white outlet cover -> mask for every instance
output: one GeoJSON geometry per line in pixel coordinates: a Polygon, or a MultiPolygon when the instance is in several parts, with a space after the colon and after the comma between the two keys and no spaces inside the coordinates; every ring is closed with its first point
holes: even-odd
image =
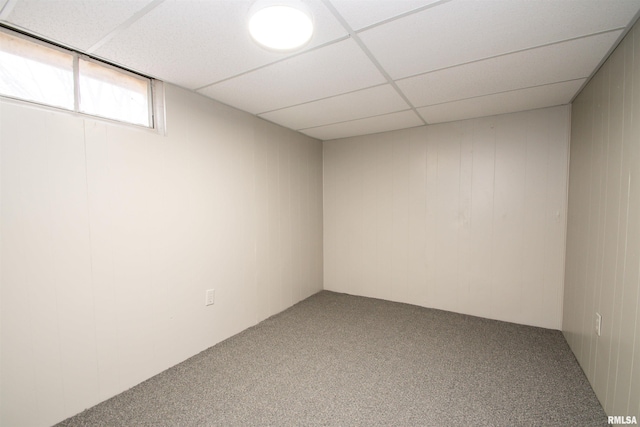
{"type": "Polygon", "coordinates": [[[206,306],[213,305],[215,301],[215,289],[210,289],[206,291],[206,297],[205,304],[206,306]]]}
{"type": "Polygon", "coordinates": [[[597,335],[600,336],[601,336],[602,317],[601,316],[599,313],[596,313],[596,324],[595,326],[597,335]]]}

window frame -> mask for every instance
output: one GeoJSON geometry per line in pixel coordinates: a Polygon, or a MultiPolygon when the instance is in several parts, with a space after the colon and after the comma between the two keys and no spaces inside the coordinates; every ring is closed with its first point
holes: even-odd
{"type": "Polygon", "coordinates": [[[73,109],[69,109],[62,106],[54,105],[15,96],[0,93],[0,98],[13,100],[43,107],[76,114],[89,118],[103,120],[109,122],[133,126],[139,128],[153,130],[164,133],[164,84],[160,81],[140,73],[122,67],[85,53],[66,47],[0,24],[0,32],[55,51],[70,55],[72,59],[73,109]],[[108,117],[89,113],[80,110],[80,59],[134,78],[146,81],[148,125],[108,117]]]}
{"type": "MultiPolygon", "coordinates": [[[[72,83],[75,92],[75,84],[74,65],[73,63],[75,59],[72,53],[69,49],[65,49],[57,45],[48,43],[40,39],[31,37],[19,32],[4,27],[0,25],[0,32],[7,34],[11,37],[17,38],[30,43],[65,54],[71,57],[72,65],[71,71],[72,77],[72,83]]],[[[65,111],[74,111],[63,106],[42,102],[26,98],[0,93],[0,97],[52,108],[65,111]]],[[[22,58],[37,60],[37,56],[27,55],[23,55],[22,58]]],[[[72,97],[75,110],[75,93],[72,97]]]]}
{"type": "Polygon", "coordinates": [[[74,88],[74,92],[78,92],[78,97],[76,105],[76,109],[78,113],[110,120],[114,120],[118,122],[122,122],[145,127],[155,129],[154,116],[154,103],[152,85],[153,79],[105,62],[84,54],[78,54],[74,59],[74,78],[76,75],[78,80],[74,79],[74,88]],[[108,70],[112,70],[124,75],[132,77],[139,80],[145,80],[149,83],[146,85],[147,109],[147,116],[149,127],[138,123],[128,122],[96,114],[88,113],[80,110],[81,97],[80,88],[80,60],[90,63],[96,64],[108,70]]]}

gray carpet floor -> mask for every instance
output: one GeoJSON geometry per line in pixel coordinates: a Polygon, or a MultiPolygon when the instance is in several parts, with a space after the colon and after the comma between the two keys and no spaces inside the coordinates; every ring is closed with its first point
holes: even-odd
{"type": "Polygon", "coordinates": [[[59,426],[471,426],[607,426],[606,415],[561,333],[557,331],[525,326],[380,300],[322,291],[287,310],[209,349],[115,397],[62,422],[59,426]]]}

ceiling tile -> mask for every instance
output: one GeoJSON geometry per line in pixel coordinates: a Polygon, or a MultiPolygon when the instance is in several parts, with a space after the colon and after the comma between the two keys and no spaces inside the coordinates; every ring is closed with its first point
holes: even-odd
{"type": "Polygon", "coordinates": [[[437,71],[398,81],[398,86],[415,106],[425,106],[507,91],[588,77],[606,54],[622,32],[616,31],[556,44],[437,71]]]}
{"type": "Polygon", "coordinates": [[[425,125],[421,120],[413,111],[409,110],[380,116],[367,118],[348,122],[306,129],[300,131],[309,136],[322,140],[328,140],[360,135],[371,134],[425,125]]]}
{"type": "Polygon", "coordinates": [[[386,82],[384,78],[353,40],[349,39],[305,53],[214,85],[201,90],[199,92],[242,110],[257,114],[263,113],[377,85],[386,82]]]}
{"type": "Polygon", "coordinates": [[[246,30],[246,14],[255,0],[0,0],[0,22],[131,69],[193,90],[227,104],[323,139],[376,132],[420,125],[422,121],[404,102],[403,94],[395,92],[399,87],[429,122],[438,122],[568,103],[585,78],[590,75],[640,10],[640,0],[304,0],[313,12],[317,28],[311,43],[300,52],[281,54],[262,49],[250,39],[246,30]],[[357,37],[351,38],[341,22],[356,30],[357,37]]]}
{"type": "Polygon", "coordinates": [[[358,30],[420,8],[443,0],[404,0],[400,1],[378,0],[329,0],[353,30],[358,30]]]}
{"type": "Polygon", "coordinates": [[[265,119],[293,129],[300,129],[359,119],[409,109],[408,105],[391,85],[385,85],[374,87],[295,106],[274,111],[260,115],[265,119]]]}
{"type": "MultiPolygon", "coordinates": [[[[146,73],[191,89],[202,87],[285,58],[292,55],[267,51],[252,41],[246,29],[247,12],[252,4],[252,0],[216,1],[167,0],[96,51],[97,55],[146,73]]],[[[347,36],[347,32],[319,0],[308,2],[317,27],[314,36],[307,49],[347,36]]]]}
{"type": "Polygon", "coordinates": [[[592,0],[570,1],[526,1],[498,0],[476,1],[454,0],[376,27],[362,32],[359,36],[393,79],[406,77],[494,56],[612,29],[621,28],[628,24],[637,12],[640,0],[626,0],[608,1],[592,0]]]}
{"type": "Polygon", "coordinates": [[[6,21],[10,24],[26,29],[31,33],[83,51],[90,47],[132,15],[145,7],[152,0],[111,1],[77,0],[54,1],[48,0],[24,0],[16,2],[6,21]]]}
{"type": "Polygon", "coordinates": [[[512,91],[480,97],[419,108],[418,111],[427,123],[431,124],[515,112],[560,105],[568,104],[587,79],[553,84],[537,87],[512,91]]]}

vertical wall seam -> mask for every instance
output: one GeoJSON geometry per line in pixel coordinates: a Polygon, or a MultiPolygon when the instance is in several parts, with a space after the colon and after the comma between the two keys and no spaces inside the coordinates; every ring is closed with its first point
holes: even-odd
{"type": "MultiPolygon", "coordinates": [[[[631,79],[632,85],[632,101],[631,105],[632,109],[632,113],[630,114],[632,127],[633,128],[635,114],[637,109],[640,109],[640,105],[635,105],[634,100],[634,92],[635,86],[633,77],[637,76],[639,70],[636,69],[636,51],[640,46],[636,46],[636,34],[639,31],[635,28],[629,33],[634,35],[631,37],[630,42],[633,46],[632,51],[632,68],[633,74],[631,79]]],[[[637,283],[638,290],[637,291],[635,320],[634,323],[634,332],[633,336],[636,337],[632,343],[632,348],[630,358],[631,362],[630,367],[630,375],[633,376],[634,368],[634,364],[637,344],[639,344],[638,333],[638,320],[640,309],[640,283],[637,283]]],[[[631,402],[632,382],[630,382],[627,399],[627,412],[631,412],[631,402]]],[[[631,193],[631,170],[629,173],[629,196],[631,193]]],[[[640,277],[640,262],[639,264],[639,272],[638,277],[640,277]]],[[[640,401],[639,403],[638,412],[640,414],[640,401]]],[[[628,202],[628,208],[630,205],[628,202]]]]}
{"type": "Polygon", "coordinates": [[[491,239],[490,246],[491,244],[490,257],[490,274],[489,299],[490,309],[492,312],[495,305],[493,297],[494,296],[495,274],[494,262],[495,236],[495,228],[496,214],[495,209],[496,187],[496,169],[497,147],[495,123],[492,118],[491,125],[491,138],[493,145],[494,152],[493,155],[493,168],[492,191],[491,225],[491,239]]]}
{"type": "MultiPolygon", "coordinates": [[[[620,281],[618,275],[618,266],[620,254],[620,226],[622,211],[622,196],[620,191],[618,198],[618,214],[617,218],[615,244],[616,250],[615,257],[613,286],[614,286],[611,306],[612,318],[612,338],[609,345],[609,365],[607,368],[607,403],[609,400],[609,385],[613,380],[613,387],[614,397],[611,401],[615,402],[615,393],[617,381],[617,375],[619,347],[614,351],[614,338],[617,332],[613,329],[616,325],[613,319],[616,318],[616,297],[618,293],[618,286],[620,281]],[[614,363],[614,354],[615,356],[615,369],[612,377],[612,366],[614,363]]],[[[625,81],[625,61],[623,45],[618,47],[623,54],[622,63],[622,89],[621,112],[622,118],[621,123],[620,142],[620,168],[617,186],[621,190],[623,184],[622,169],[624,161],[624,128],[624,115],[625,81]]],[[[620,336],[621,328],[622,305],[620,308],[620,322],[618,322],[618,337],[620,336]]],[[[624,283],[620,283],[622,294],[624,297],[624,283]]],[[[612,94],[610,90],[610,100],[612,94]]],[[[624,269],[622,275],[624,278],[624,269]]],[[[626,256],[623,264],[626,260],[626,256]]],[[[621,302],[623,306],[623,300],[621,302]]]]}
{"type": "Polygon", "coordinates": [[[92,308],[93,322],[95,360],[96,367],[97,389],[98,396],[101,396],[100,389],[100,369],[98,343],[98,336],[96,310],[96,305],[94,272],[93,245],[91,222],[91,217],[89,179],[87,145],[87,135],[86,128],[87,124],[86,120],[82,120],[83,130],[83,140],[85,183],[85,187],[87,223],[87,227],[89,250],[89,268],[90,272],[89,285],[91,288],[92,308]]]}
{"type": "MultiPolygon", "coordinates": [[[[561,329],[566,333],[565,328],[565,297],[567,290],[568,274],[566,265],[568,257],[568,239],[569,235],[568,230],[569,208],[569,192],[570,182],[571,160],[571,153],[572,123],[572,116],[573,106],[571,103],[567,108],[567,121],[568,125],[566,129],[566,148],[567,152],[566,167],[567,174],[564,195],[565,210],[564,215],[564,241],[563,256],[562,285],[561,308],[561,329]]],[[[572,337],[572,344],[574,344],[574,338],[572,337]]]]}

